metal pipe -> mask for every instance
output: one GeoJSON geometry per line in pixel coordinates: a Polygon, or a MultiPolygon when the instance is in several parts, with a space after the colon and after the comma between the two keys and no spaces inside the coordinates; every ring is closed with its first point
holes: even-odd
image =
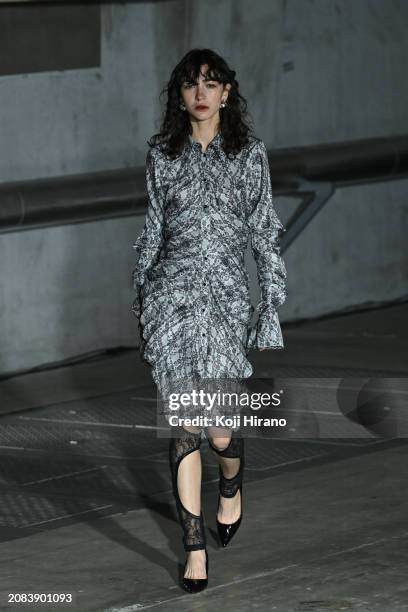
{"type": "MultiPolygon", "coordinates": [[[[0,232],[11,232],[122,217],[145,213],[147,201],[144,166],[110,171],[0,184],[0,232]]],[[[342,143],[275,149],[269,155],[274,195],[303,195],[305,183],[318,187],[318,183],[330,184],[333,190],[338,187],[404,178],[408,177],[408,136],[401,136],[350,141],[342,143]]]]}

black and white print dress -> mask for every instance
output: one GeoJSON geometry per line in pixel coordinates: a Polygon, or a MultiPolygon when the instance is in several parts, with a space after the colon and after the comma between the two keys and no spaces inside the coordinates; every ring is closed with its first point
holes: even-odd
{"type": "Polygon", "coordinates": [[[133,244],[137,257],[133,275],[133,286],[137,294],[131,309],[138,319],[141,338],[140,354],[152,367],[152,376],[162,393],[167,391],[169,380],[193,377],[242,379],[251,376],[253,369],[247,357],[250,348],[270,347],[278,349],[284,346],[277,310],[286,298],[286,268],[279,249],[279,233],[286,230],[274,210],[269,165],[265,143],[252,135],[249,143],[233,158],[227,157],[222,148],[222,136],[219,131],[203,153],[201,144],[190,136],[188,143],[180,156],[173,161],[164,154],[162,144],[148,149],[146,161],[146,178],[148,197],[148,207],[143,231],[133,244]],[[258,319],[254,325],[250,326],[254,309],[250,299],[248,273],[243,262],[249,235],[258,273],[261,296],[256,308],[258,319]]]}

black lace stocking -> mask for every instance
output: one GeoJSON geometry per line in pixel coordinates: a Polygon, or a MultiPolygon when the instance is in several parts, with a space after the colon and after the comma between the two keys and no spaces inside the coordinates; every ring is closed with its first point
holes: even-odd
{"type": "Polygon", "coordinates": [[[239,436],[233,431],[229,444],[225,449],[220,450],[213,445],[209,438],[208,441],[210,446],[219,456],[230,458],[240,458],[240,464],[239,469],[236,475],[230,478],[225,477],[222,471],[221,465],[219,465],[219,491],[222,496],[228,498],[234,497],[241,485],[243,480],[243,474],[245,462],[244,459],[244,438],[239,436]]]}
{"type": "Polygon", "coordinates": [[[184,532],[183,539],[183,543],[185,551],[199,550],[206,548],[206,543],[203,514],[200,510],[200,516],[191,513],[182,503],[180,499],[177,483],[178,470],[181,462],[186,456],[192,452],[200,449],[201,443],[201,433],[192,433],[180,428],[180,433],[170,439],[169,452],[169,458],[172,477],[173,491],[175,496],[177,509],[180,522],[184,532]]]}

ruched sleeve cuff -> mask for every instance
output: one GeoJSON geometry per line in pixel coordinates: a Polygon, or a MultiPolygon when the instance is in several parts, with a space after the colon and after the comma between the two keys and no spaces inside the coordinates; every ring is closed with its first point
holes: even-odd
{"type": "Polygon", "coordinates": [[[277,311],[272,306],[261,306],[260,308],[258,320],[255,326],[250,329],[248,338],[247,347],[248,349],[253,348],[257,349],[264,348],[284,348],[284,343],[277,311]]]}
{"type": "Polygon", "coordinates": [[[261,298],[257,306],[258,318],[256,326],[249,331],[248,348],[283,348],[283,341],[277,311],[286,299],[286,282],[287,274],[285,264],[280,254],[279,235],[286,230],[276,213],[273,203],[269,163],[266,148],[263,142],[259,141],[254,148],[254,154],[251,160],[250,200],[252,208],[247,220],[251,235],[251,245],[257,269],[261,298]]]}
{"type": "Polygon", "coordinates": [[[143,229],[141,234],[132,245],[136,253],[136,259],[135,266],[132,272],[133,287],[136,292],[136,296],[131,308],[132,312],[138,317],[140,316],[140,289],[145,281],[146,272],[156,263],[163,245],[164,215],[164,197],[162,185],[162,178],[158,170],[156,154],[152,148],[148,150],[146,161],[146,183],[148,199],[147,212],[143,229]]]}

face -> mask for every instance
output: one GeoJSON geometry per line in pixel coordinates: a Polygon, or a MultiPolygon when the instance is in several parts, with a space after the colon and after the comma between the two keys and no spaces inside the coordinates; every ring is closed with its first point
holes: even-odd
{"type": "Polygon", "coordinates": [[[202,65],[199,77],[197,84],[184,82],[181,87],[181,98],[187,111],[194,119],[199,121],[208,120],[219,112],[220,105],[223,100],[226,101],[228,96],[228,92],[231,86],[230,84],[224,85],[214,80],[206,80],[204,76],[208,65],[202,65]]]}

